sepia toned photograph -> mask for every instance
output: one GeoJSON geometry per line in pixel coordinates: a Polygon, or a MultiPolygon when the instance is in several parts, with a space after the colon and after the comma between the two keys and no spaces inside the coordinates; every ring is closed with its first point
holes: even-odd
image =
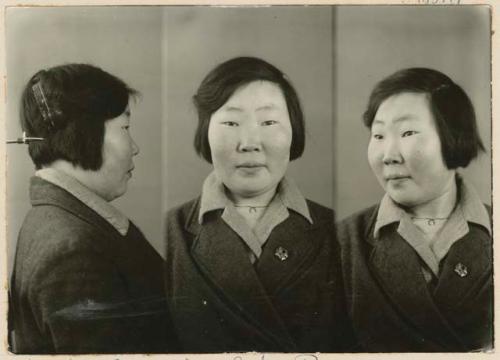
{"type": "Polygon", "coordinates": [[[492,6],[481,4],[357,4],[233,6],[138,4],[102,4],[22,6],[18,4],[4,5],[5,88],[3,103],[5,164],[5,355],[47,355],[148,354],[182,359],[204,355],[231,359],[273,356],[309,360],[349,353],[495,353],[494,340],[492,102],[492,6]]]}

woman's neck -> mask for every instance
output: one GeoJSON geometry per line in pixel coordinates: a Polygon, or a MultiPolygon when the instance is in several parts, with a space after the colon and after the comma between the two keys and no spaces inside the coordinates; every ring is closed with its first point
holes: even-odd
{"type": "Polygon", "coordinates": [[[271,201],[276,193],[277,189],[277,185],[270,189],[258,194],[254,194],[244,195],[234,193],[227,191],[228,196],[235,206],[239,206],[258,207],[267,206],[271,201]]]}
{"type": "Polygon", "coordinates": [[[452,176],[441,195],[427,202],[415,206],[408,209],[408,212],[416,218],[435,219],[441,219],[448,218],[454,208],[457,201],[457,187],[455,179],[455,176],[452,176]]]}
{"type": "Polygon", "coordinates": [[[228,196],[233,203],[236,208],[237,212],[243,217],[247,224],[253,230],[262,216],[265,212],[269,204],[276,193],[277,186],[274,187],[262,193],[258,194],[253,194],[253,196],[242,196],[238,194],[228,192],[228,196]]]}

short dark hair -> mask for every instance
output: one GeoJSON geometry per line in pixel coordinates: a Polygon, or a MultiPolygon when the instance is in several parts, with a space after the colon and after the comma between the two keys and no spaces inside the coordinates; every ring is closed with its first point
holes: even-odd
{"type": "Polygon", "coordinates": [[[478,132],[473,105],[464,90],[443,73],[429,68],[409,68],[398,71],[377,83],[370,96],[367,108],[363,117],[364,124],[370,128],[381,103],[391,96],[406,92],[423,93],[427,95],[432,113],[435,119],[438,133],[441,141],[441,150],[447,169],[455,169],[459,167],[465,167],[478,155],[479,151],[486,151],[478,132]]]}
{"type": "Polygon", "coordinates": [[[21,126],[27,136],[42,137],[43,141],[30,142],[29,147],[29,153],[37,169],[60,159],[68,161],[75,165],[87,170],[98,170],[102,164],[102,148],[104,136],[104,122],[123,114],[128,104],[130,96],[138,95],[137,91],[129,87],[120,79],[94,66],[86,64],[66,64],[39,71],[28,82],[22,93],[20,111],[21,126]]]}
{"type": "Polygon", "coordinates": [[[287,76],[274,66],[261,59],[253,57],[237,57],[220,64],[213,69],[204,79],[193,97],[193,101],[198,113],[198,124],[195,135],[194,144],[197,153],[210,163],[212,163],[211,153],[208,138],[208,129],[212,114],[225,104],[238,88],[251,82],[260,80],[272,82],[278,85],[282,91],[286,102],[292,129],[292,139],[290,153],[290,161],[302,156],[305,144],[305,132],[303,114],[298,96],[287,76]]]}

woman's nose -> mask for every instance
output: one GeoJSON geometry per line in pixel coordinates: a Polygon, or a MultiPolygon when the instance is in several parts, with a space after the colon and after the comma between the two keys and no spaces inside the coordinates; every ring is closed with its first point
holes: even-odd
{"type": "Polygon", "coordinates": [[[393,164],[398,164],[402,163],[403,159],[400,152],[399,146],[397,142],[398,141],[388,140],[385,145],[383,160],[384,164],[388,165],[393,164]]]}
{"type": "Polygon", "coordinates": [[[140,150],[140,149],[136,142],[132,139],[131,141],[132,143],[132,152],[133,156],[135,156],[139,154],[140,150]]]}
{"type": "Polygon", "coordinates": [[[262,147],[259,129],[256,124],[253,124],[241,127],[240,136],[238,147],[238,151],[243,152],[261,151],[262,147]]]}

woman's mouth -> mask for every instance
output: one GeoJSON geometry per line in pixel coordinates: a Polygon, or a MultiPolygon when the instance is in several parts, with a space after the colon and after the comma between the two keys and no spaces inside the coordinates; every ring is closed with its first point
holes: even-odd
{"type": "Polygon", "coordinates": [[[408,175],[394,174],[392,175],[388,175],[384,176],[385,181],[395,180],[393,181],[408,179],[411,177],[408,175]]]}
{"type": "Polygon", "coordinates": [[[386,183],[389,185],[396,186],[400,185],[404,183],[411,178],[410,176],[406,175],[395,174],[393,175],[385,176],[384,178],[386,183]]]}
{"type": "Polygon", "coordinates": [[[246,162],[236,165],[236,169],[240,171],[240,173],[244,176],[255,176],[260,173],[260,171],[266,166],[262,163],[256,162],[246,162]]]}
{"type": "Polygon", "coordinates": [[[236,168],[241,168],[248,169],[264,167],[265,166],[263,163],[255,162],[246,162],[236,165],[236,168]]]}

